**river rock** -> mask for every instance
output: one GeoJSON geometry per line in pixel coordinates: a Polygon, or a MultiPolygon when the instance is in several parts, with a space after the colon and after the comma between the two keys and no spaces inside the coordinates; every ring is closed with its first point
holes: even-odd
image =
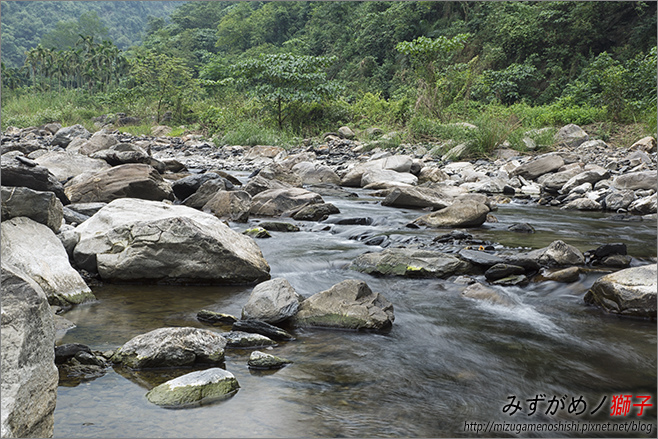
{"type": "Polygon", "coordinates": [[[338,129],[338,133],[341,138],[348,139],[352,139],[355,137],[355,133],[350,128],[346,126],[343,126],[338,129]]]}
{"type": "Polygon", "coordinates": [[[220,179],[213,179],[206,181],[191,195],[184,199],[182,204],[197,209],[203,209],[204,205],[210,201],[218,192],[227,190],[227,186],[224,179],[218,178],[220,179]]]}
{"type": "MultiPolygon", "coordinates": [[[[413,162],[410,156],[399,155],[397,156],[391,156],[370,161],[358,164],[348,171],[342,178],[340,182],[341,186],[347,186],[354,187],[365,186],[362,180],[364,175],[370,171],[387,170],[395,171],[401,174],[408,173],[410,170],[413,162]]],[[[383,174],[374,174],[370,179],[375,179],[378,175],[383,178],[383,174]]],[[[413,181],[409,176],[409,181],[413,181]]]]}
{"type": "Polygon", "coordinates": [[[63,186],[51,172],[46,168],[42,166],[38,166],[36,162],[28,164],[24,161],[28,160],[21,161],[19,157],[7,160],[3,157],[0,167],[0,176],[2,186],[20,187],[26,187],[36,191],[49,191],[54,193],[64,206],[71,202],[70,201],[64,190],[63,186]]]}
{"type": "Polygon", "coordinates": [[[648,153],[655,152],[657,143],[655,138],[651,136],[647,136],[639,140],[629,147],[629,151],[642,151],[648,153]]]}
{"type": "Polygon", "coordinates": [[[60,146],[66,148],[71,142],[74,138],[79,137],[84,139],[88,139],[91,137],[91,133],[85,129],[82,125],[76,123],[76,125],[65,127],[60,128],[55,134],[50,143],[54,146],[60,146]]]}
{"type": "Polygon", "coordinates": [[[449,177],[444,171],[437,167],[433,166],[425,166],[422,167],[418,176],[418,183],[421,184],[429,182],[436,182],[434,183],[442,182],[449,179],[449,177]]]}
{"type": "Polygon", "coordinates": [[[597,182],[601,180],[605,179],[609,177],[609,172],[602,168],[599,170],[591,170],[580,173],[574,176],[567,181],[563,186],[560,191],[560,193],[566,194],[571,192],[576,187],[586,183],[593,185],[597,182]]]}
{"type": "Polygon", "coordinates": [[[55,363],[60,364],[64,363],[74,357],[80,352],[85,352],[91,354],[92,352],[89,346],[77,343],[69,343],[61,345],[55,347],[55,363]]]}
{"type": "Polygon", "coordinates": [[[371,169],[363,174],[360,186],[369,189],[377,189],[400,186],[412,186],[417,184],[418,178],[410,173],[398,172],[393,170],[383,169],[371,169]]]}
{"type": "Polygon", "coordinates": [[[472,263],[477,265],[481,265],[486,267],[490,267],[498,264],[502,264],[506,261],[497,255],[488,253],[484,251],[479,251],[467,249],[461,249],[458,254],[460,258],[464,260],[472,263]]]}
{"type": "Polygon", "coordinates": [[[568,267],[568,268],[557,270],[545,270],[541,275],[539,280],[544,280],[567,283],[570,283],[578,281],[580,276],[580,267],[568,267]]]}
{"type": "Polygon", "coordinates": [[[568,210],[572,210],[593,211],[602,210],[602,205],[596,201],[586,197],[578,198],[574,200],[570,201],[565,205],[561,207],[561,209],[568,210]]]}
{"type": "Polygon", "coordinates": [[[328,327],[361,330],[369,330],[386,331],[390,330],[395,319],[393,305],[379,293],[374,293],[364,281],[349,279],[336,284],[328,290],[315,294],[303,301],[297,314],[293,320],[295,325],[302,326],[328,327]]]}
{"type": "Polygon", "coordinates": [[[220,368],[211,368],[201,371],[192,372],[166,382],[152,389],[146,394],[146,398],[151,402],[157,405],[167,407],[182,407],[210,402],[225,398],[235,393],[240,387],[237,380],[232,373],[220,368]]]}
{"type": "Polygon", "coordinates": [[[212,180],[221,180],[221,177],[216,173],[209,173],[196,174],[181,178],[172,183],[171,187],[176,197],[181,200],[185,200],[193,194],[205,183],[212,180]]]}
{"type": "Polygon", "coordinates": [[[620,190],[654,189],[656,189],[658,182],[658,171],[641,171],[639,172],[633,172],[617,176],[613,181],[613,187],[620,190]]]}
{"type": "Polygon", "coordinates": [[[87,300],[93,300],[94,296],[89,288],[77,272],[71,267],[68,255],[63,245],[51,229],[26,217],[17,217],[1,223],[2,259],[2,266],[8,268],[24,277],[28,277],[36,282],[46,295],[51,304],[62,306],[81,303],[87,300]]]}
{"type": "Polygon", "coordinates": [[[80,154],[60,151],[51,151],[38,157],[35,161],[40,165],[47,168],[59,181],[66,181],[85,172],[94,172],[109,169],[111,166],[105,161],[100,159],[88,157],[80,154]]]}
{"type": "Polygon", "coordinates": [[[259,193],[252,198],[252,205],[249,213],[255,216],[266,216],[273,217],[282,215],[310,204],[325,203],[320,195],[301,188],[288,188],[286,189],[271,189],[259,193]]]}
{"type": "Polygon", "coordinates": [[[404,276],[411,277],[434,277],[445,278],[450,276],[467,272],[472,267],[469,263],[449,254],[434,251],[414,249],[395,248],[376,253],[365,253],[359,256],[350,264],[349,268],[354,270],[371,274],[404,276]]]}
{"type": "Polygon", "coordinates": [[[282,341],[294,340],[294,338],[291,334],[284,330],[268,323],[258,320],[251,319],[247,320],[240,320],[233,324],[232,331],[241,331],[260,334],[265,336],[274,340],[284,340],[282,341]]]}
{"type": "Polygon", "coordinates": [[[135,198],[158,201],[166,199],[173,200],[174,195],[170,186],[153,167],[143,164],[127,164],[114,167],[91,174],[83,174],[69,181],[65,186],[65,192],[72,202],[108,202],[121,198],[135,198]]]}
{"type": "Polygon", "coordinates": [[[218,324],[231,325],[237,321],[237,318],[231,315],[223,313],[216,312],[208,310],[200,310],[196,316],[198,320],[204,322],[212,324],[218,324]]]}
{"type": "Polygon", "coordinates": [[[576,265],[581,265],[585,263],[584,255],[575,247],[560,240],[555,240],[548,247],[539,250],[540,256],[538,260],[540,264],[544,265],[553,266],[576,265]]]}
{"type": "Polygon", "coordinates": [[[245,235],[255,239],[271,238],[271,234],[265,229],[261,227],[254,227],[241,232],[245,235]]]}
{"type": "Polygon", "coordinates": [[[512,171],[511,176],[520,176],[526,179],[531,179],[533,180],[544,174],[555,171],[564,165],[564,161],[560,155],[551,153],[539,156],[529,162],[518,167],[512,171]]]}
{"type": "Polygon", "coordinates": [[[559,145],[568,147],[569,148],[574,148],[589,140],[589,136],[582,128],[577,125],[573,124],[568,124],[560,129],[555,135],[555,139],[559,145]]]}
{"type": "Polygon", "coordinates": [[[44,192],[36,191],[23,187],[8,187],[2,186],[1,191],[2,204],[1,215],[2,221],[8,220],[15,217],[27,217],[50,228],[54,233],[58,232],[61,226],[63,217],[63,209],[62,204],[53,192],[44,192]]]}
{"type": "Polygon", "coordinates": [[[261,320],[274,325],[295,315],[303,298],[294,289],[286,279],[282,278],[276,278],[259,284],[253,289],[249,298],[242,310],[242,319],[246,320],[251,319],[261,320]]]}
{"type": "Polygon", "coordinates": [[[277,342],[261,334],[241,331],[232,331],[221,334],[227,339],[227,348],[245,348],[269,346],[273,346],[277,344],[277,342]]]}
{"type": "Polygon", "coordinates": [[[266,166],[260,170],[259,175],[267,179],[279,181],[286,183],[293,187],[302,187],[302,180],[300,176],[283,166],[277,163],[273,163],[266,166]]]}
{"type": "Polygon", "coordinates": [[[75,229],[80,235],[80,241],[74,250],[74,258],[79,267],[91,272],[98,272],[104,280],[176,283],[221,284],[251,283],[269,279],[269,267],[260,250],[253,240],[232,230],[215,216],[184,206],[171,205],[161,202],[125,198],[112,201],[91,218],[75,229]]]}
{"type": "Polygon", "coordinates": [[[248,363],[249,368],[256,369],[278,369],[283,367],[288,364],[293,363],[290,360],[269,354],[259,351],[255,351],[251,353],[249,358],[248,363]]]}
{"type": "MultiPolygon", "coordinates": [[[[54,353],[55,333],[52,314],[45,294],[38,284],[9,267],[5,263],[3,254],[1,289],[2,302],[1,345],[1,386],[2,400],[0,413],[2,437],[23,437],[44,438],[53,437],[55,407],[58,382],[58,372],[54,362],[54,353]]],[[[5,234],[3,229],[2,237],[4,242],[5,234]]]]}
{"type": "Polygon", "coordinates": [[[629,205],[628,210],[630,213],[638,215],[645,215],[655,213],[657,213],[657,194],[654,193],[653,195],[641,198],[634,201],[629,205]]]}
{"type": "Polygon", "coordinates": [[[300,231],[300,228],[294,224],[289,223],[285,222],[276,222],[269,221],[265,222],[260,222],[259,226],[269,231],[284,232],[296,232],[300,231]]]}
{"type": "Polygon", "coordinates": [[[572,178],[582,173],[583,171],[581,166],[573,166],[569,168],[558,172],[552,173],[544,174],[536,180],[541,184],[543,189],[551,193],[556,193],[572,178]]]}
{"type": "Polygon", "coordinates": [[[329,167],[323,164],[307,162],[301,162],[296,164],[292,167],[292,171],[299,175],[304,185],[319,184],[327,183],[336,185],[340,183],[340,177],[329,167]]]}
{"type": "Polygon", "coordinates": [[[586,303],[599,305],[608,312],[627,316],[656,317],[656,303],[657,285],[656,281],[657,271],[657,265],[653,264],[644,266],[629,268],[604,276],[596,280],[584,298],[586,303]]]}
{"type": "Polygon", "coordinates": [[[492,266],[486,270],[485,274],[485,278],[489,281],[493,281],[505,278],[513,275],[517,275],[524,274],[525,270],[523,267],[509,264],[500,263],[492,266]]]}
{"type": "Polygon", "coordinates": [[[132,369],[190,366],[194,364],[218,364],[224,362],[224,348],[227,341],[219,334],[209,330],[187,327],[178,327],[176,328],[161,328],[136,336],[118,349],[111,358],[112,362],[121,364],[132,369]]]}
{"type": "Polygon", "coordinates": [[[303,207],[297,211],[292,216],[292,218],[298,221],[324,221],[331,215],[340,213],[340,210],[334,205],[330,203],[322,203],[320,204],[311,204],[303,207]]]}
{"type": "Polygon", "coordinates": [[[535,229],[530,224],[526,223],[517,223],[509,226],[507,230],[512,231],[518,233],[528,233],[530,234],[535,233],[535,229]]]}
{"type": "Polygon", "coordinates": [[[249,180],[243,189],[253,197],[262,192],[272,189],[284,189],[291,188],[293,187],[289,184],[281,181],[268,179],[260,175],[257,175],[249,180]]]}
{"type": "MultiPolygon", "coordinates": [[[[205,212],[212,212],[215,216],[219,218],[237,222],[247,222],[252,204],[252,197],[245,191],[219,191],[201,208],[205,212]]],[[[209,184],[210,182],[204,183],[209,184]]]]}
{"type": "Polygon", "coordinates": [[[615,190],[606,196],[605,201],[605,205],[606,209],[616,212],[621,209],[627,209],[630,204],[635,200],[635,193],[631,190],[615,190]]]}
{"type": "Polygon", "coordinates": [[[406,208],[423,208],[430,207],[435,210],[446,208],[452,204],[453,198],[441,190],[427,187],[396,187],[390,192],[382,202],[382,205],[386,206],[406,208]]]}
{"type": "Polygon", "coordinates": [[[285,151],[282,147],[276,146],[256,145],[251,147],[245,157],[248,160],[252,160],[258,158],[273,158],[285,151]]]}
{"type": "Polygon", "coordinates": [[[459,198],[451,205],[441,210],[420,217],[413,221],[413,224],[437,228],[479,227],[485,222],[490,209],[487,205],[468,198],[459,198]]]}
{"type": "Polygon", "coordinates": [[[495,304],[507,306],[513,306],[514,304],[509,298],[496,289],[482,284],[478,282],[476,282],[467,286],[461,293],[462,296],[477,300],[489,302],[495,304]]]}

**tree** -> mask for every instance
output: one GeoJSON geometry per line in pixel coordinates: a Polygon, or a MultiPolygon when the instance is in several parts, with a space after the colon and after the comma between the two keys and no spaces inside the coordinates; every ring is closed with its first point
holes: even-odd
{"type": "Polygon", "coordinates": [[[248,86],[248,92],[271,107],[276,117],[279,129],[282,129],[287,111],[292,103],[311,102],[319,102],[325,99],[335,96],[338,91],[338,85],[336,81],[327,81],[325,70],[336,61],[336,57],[324,57],[300,56],[289,54],[280,54],[276,55],[262,55],[258,58],[248,60],[239,64],[235,68],[236,75],[244,85],[248,86]]]}

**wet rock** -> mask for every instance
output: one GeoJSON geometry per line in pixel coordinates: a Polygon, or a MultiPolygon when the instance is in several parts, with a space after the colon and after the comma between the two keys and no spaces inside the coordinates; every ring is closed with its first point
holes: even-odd
{"type": "Polygon", "coordinates": [[[151,402],[157,405],[167,407],[182,407],[204,403],[207,403],[226,398],[233,395],[240,387],[237,380],[232,373],[220,368],[212,368],[207,370],[192,372],[164,383],[152,389],[146,394],[146,398],[151,402]]]}
{"type": "Polygon", "coordinates": [[[212,179],[205,182],[191,195],[183,200],[183,204],[190,207],[198,209],[203,209],[205,204],[209,202],[218,192],[227,190],[225,180],[220,178],[218,179],[212,179]]]}
{"type": "Polygon", "coordinates": [[[262,192],[253,197],[250,213],[255,216],[269,216],[271,217],[280,216],[286,213],[300,208],[310,204],[314,204],[325,203],[320,195],[300,188],[290,188],[288,189],[273,189],[262,192]]]}
{"type": "Polygon", "coordinates": [[[74,250],[74,259],[79,267],[91,272],[98,272],[102,279],[112,281],[125,281],[210,284],[235,284],[256,282],[269,279],[269,267],[260,250],[253,240],[232,230],[216,217],[185,206],[177,206],[159,202],[125,198],[111,202],[91,218],[76,228],[81,238],[74,250]]]}
{"type": "Polygon", "coordinates": [[[658,184],[658,175],[657,171],[642,171],[638,172],[633,172],[617,176],[613,181],[613,187],[619,190],[655,189],[658,184]]]}
{"type": "Polygon", "coordinates": [[[476,282],[467,286],[461,293],[462,296],[473,299],[489,302],[495,304],[507,306],[513,306],[514,304],[509,298],[496,289],[491,287],[486,286],[478,282],[476,282]]]}
{"type": "Polygon", "coordinates": [[[604,258],[610,255],[627,255],[627,248],[626,244],[622,243],[613,243],[611,244],[605,244],[600,246],[593,251],[590,251],[594,259],[599,260],[604,258]]]}
{"type": "Polygon", "coordinates": [[[630,256],[617,254],[616,255],[612,255],[604,257],[600,262],[600,265],[613,268],[626,268],[630,266],[632,259],[630,256]]]}
{"type": "Polygon", "coordinates": [[[653,194],[653,195],[641,198],[636,200],[629,205],[628,210],[631,214],[642,215],[653,214],[657,213],[658,209],[658,194],[653,194]]]}
{"type": "Polygon", "coordinates": [[[227,348],[246,348],[268,346],[273,346],[277,344],[277,342],[261,334],[238,331],[232,331],[221,334],[227,339],[227,348]]]}
{"type": "Polygon", "coordinates": [[[57,233],[61,227],[63,216],[63,209],[62,204],[53,192],[42,192],[23,187],[8,187],[2,186],[1,191],[2,204],[1,211],[1,219],[4,221],[17,217],[27,217],[50,228],[53,232],[57,233]]]}
{"type": "Polygon", "coordinates": [[[68,255],[63,245],[51,229],[26,217],[18,217],[1,223],[2,259],[2,266],[8,268],[24,277],[34,280],[39,286],[48,298],[49,303],[63,306],[81,303],[85,301],[95,299],[91,291],[79,274],[71,267],[68,255]]]}
{"type": "Polygon", "coordinates": [[[223,313],[216,312],[204,309],[198,312],[196,316],[198,320],[206,323],[217,324],[231,325],[239,319],[231,315],[223,313]]]}
{"type": "Polygon", "coordinates": [[[441,210],[417,218],[413,223],[419,225],[423,225],[436,228],[478,227],[484,223],[490,210],[488,206],[482,203],[475,201],[469,201],[469,199],[457,199],[453,204],[441,210]]]}
{"type": "Polygon", "coordinates": [[[65,186],[65,192],[72,202],[108,202],[121,198],[136,198],[157,201],[174,199],[174,195],[170,186],[153,167],[143,164],[125,164],[91,174],[83,174],[69,181],[65,186]]]}
{"type": "Polygon", "coordinates": [[[604,276],[596,280],[583,299],[589,304],[596,304],[609,312],[626,316],[656,317],[656,302],[657,286],[656,282],[657,266],[655,264],[645,266],[629,268],[604,276]]]}
{"type": "Polygon", "coordinates": [[[255,351],[251,353],[249,358],[248,363],[249,368],[256,369],[278,369],[292,363],[292,361],[287,359],[276,356],[259,351],[255,351]]]}
{"type": "Polygon", "coordinates": [[[552,242],[549,246],[543,249],[540,249],[539,263],[543,265],[553,266],[576,265],[582,265],[585,261],[584,255],[575,247],[560,240],[557,240],[552,242]]]}
{"type": "Polygon", "coordinates": [[[323,221],[327,219],[329,215],[341,213],[337,207],[330,203],[322,203],[320,204],[313,204],[303,207],[293,214],[292,218],[299,221],[323,221]]]}
{"type": "Polygon", "coordinates": [[[29,165],[20,161],[17,156],[16,158],[7,160],[3,158],[0,167],[0,176],[2,186],[18,187],[25,187],[37,191],[49,191],[54,193],[64,206],[71,203],[62,185],[52,173],[46,167],[29,165]]]}
{"type": "Polygon", "coordinates": [[[522,274],[517,275],[512,275],[490,282],[494,285],[505,286],[521,286],[527,284],[529,281],[526,275],[522,274]]]}
{"type": "Polygon", "coordinates": [[[260,320],[271,324],[275,324],[285,320],[295,315],[303,299],[294,289],[286,279],[282,278],[276,278],[259,284],[253,289],[247,302],[242,310],[242,319],[246,320],[253,319],[260,320]]]}
{"type": "Polygon", "coordinates": [[[296,326],[328,327],[361,330],[390,331],[394,320],[393,305],[379,293],[374,293],[364,281],[351,279],[340,282],[328,290],[315,294],[303,301],[293,321],[296,326]]]}
{"type": "Polygon", "coordinates": [[[329,218],[331,219],[326,220],[326,223],[341,225],[370,225],[373,223],[373,219],[369,217],[356,217],[352,218],[341,218],[335,219],[329,218]]]}
{"type": "Polygon", "coordinates": [[[490,267],[495,265],[504,263],[504,259],[496,255],[488,253],[484,251],[479,251],[467,249],[463,249],[458,252],[460,258],[467,261],[477,265],[481,265],[486,267],[490,267]]]}
{"type": "Polygon", "coordinates": [[[565,269],[555,270],[546,270],[540,275],[538,280],[545,280],[566,283],[570,283],[578,281],[580,276],[580,267],[570,267],[565,269]]]}
{"type": "Polygon", "coordinates": [[[244,190],[248,193],[253,197],[262,192],[273,189],[282,189],[293,188],[290,184],[280,181],[276,180],[272,180],[259,175],[257,175],[249,180],[249,182],[245,185],[244,190]]]}
{"type": "Polygon", "coordinates": [[[71,142],[74,138],[79,137],[84,139],[88,139],[91,137],[91,133],[85,129],[82,125],[76,123],[76,125],[65,127],[60,128],[55,134],[50,143],[54,146],[60,146],[66,148],[71,142]]]}
{"type": "Polygon", "coordinates": [[[382,205],[386,206],[406,208],[423,208],[430,207],[436,210],[445,208],[451,205],[454,198],[437,189],[421,187],[399,187],[393,189],[382,202],[382,205]]]}
{"type": "Polygon", "coordinates": [[[196,174],[181,178],[172,183],[171,187],[176,197],[181,200],[185,200],[192,195],[205,183],[212,180],[217,180],[222,181],[220,176],[215,173],[204,173],[202,174],[196,174]]]}
{"type": "Polygon", "coordinates": [[[199,363],[206,364],[221,364],[224,360],[224,348],[227,341],[219,334],[209,330],[187,327],[161,328],[136,336],[118,349],[112,357],[111,361],[133,369],[188,366],[199,363]]]}
{"type": "Polygon", "coordinates": [[[252,204],[252,197],[245,191],[219,191],[214,194],[207,203],[203,206],[202,210],[207,212],[209,211],[219,218],[237,222],[247,222],[252,204]]]}
{"type": "Polygon", "coordinates": [[[490,281],[493,281],[505,278],[514,275],[524,274],[526,270],[522,267],[508,264],[501,263],[491,266],[485,273],[485,278],[490,281]]]}
{"type": "Polygon", "coordinates": [[[291,334],[284,330],[268,323],[262,321],[250,319],[251,320],[240,320],[235,323],[232,328],[232,331],[240,331],[260,334],[272,339],[282,341],[294,340],[294,338],[291,334]]]}
{"type": "Polygon", "coordinates": [[[535,229],[530,225],[526,223],[517,223],[508,227],[508,230],[511,231],[519,233],[535,233],[535,229]]]}
{"type": "Polygon", "coordinates": [[[301,231],[299,227],[293,224],[285,222],[263,222],[258,225],[266,230],[270,231],[283,232],[296,232],[301,231]]]}
{"type": "Polygon", "coordinates": [[[539,156],[527,163],[520,166],[512,171],[511,176],[519,176],[524,178],[533,180],[544,174],[555,171],[564,165],[564,161],[560,155],[551,153],[539,156]]]}
{"type": "Polygon", "coordinates": [[[253,238],[260,239],[267,238],[271,238],[271,234],[265,229],[261,227],[253,227],[255,228],[251,228],[244,231],[243,234],[249,236],[253,238]]]}
{"type": "Polygon", "coordinates": [[[359,256],[350,264],[349,268],[358,271],[371,274],[405,276],[410,277],[432,277],[445,278],[457,274],[462,274],[468,271],[471,267],[469,263],[449,254],[426,250],[395,248],[376,253],[366,253],[359,256]]]}
{"type": "Polygon", "coordinates": [[[80,352],[85,352],[91,354],[91,349],[87,346],[82,344],[74,343],[69,343],[55,347],[55,363],[60,364],[65,362],[76,356],[80,352]]]}
{"type": "MultiPolygon", "coordinates": [[[[2,437],[29,437],[44,438],[53,436],[54,416],[58,378],[58,373],[54,361],[55,357],[54,352],[55,334],[52,314],[45,294],[35,282],[6,266],[3,256],[2,265],[1,293],[2,299],[2,321],[0,331],[2,348],[1,353],[1,385],[2,399],[1,406],[2,418],[1,423],[2,437]]],[[[4,230],[2,236],[4,241],[4,230]]]]}
{"type": "Polygon", "coordinates": [[[555,136],[555,140],[557,141],[559,145],[568,147],[569,148],[574,148],[589,140],[589,135],[581,128],[577,125],[573,124],[568,124],[560,129],[555,136]]]}

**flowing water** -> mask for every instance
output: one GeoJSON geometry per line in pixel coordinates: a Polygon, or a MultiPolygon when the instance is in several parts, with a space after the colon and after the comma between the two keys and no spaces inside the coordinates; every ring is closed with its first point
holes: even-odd
{"type": "MultiPolygon", "coordinates": [[[[503,289],[513,305],[503,306],[461,297],[463,286],[448,280],[375,277],[348,270],[346,265],[364,251],[379,251],[380,247],[366,245],[354,237],[384,234],[396,241],[435,237],[444,232],[404,227],[423,212],[384,207],[362,193],[358,199],[323,197],[342,209],[337,218],[372,217],[372,225],[308,224],[298,233],[272,233],[273,238],[257,240],[271,266],[272,277],[284,277],[306,298],[348,278],[362,279],[395,305],[395,323],[389,335],[314,329],[294,330],[297,340],[279,344],[272,352],[295,362],[276,372],[251,372],[246,365],[250,350],[226,350],[226,368],[236,376],[241,387],[234,397],[215,404],[180,410],[162,409],[146,401],[146,390],[166,379],[158,375],[111,369],[99,379],[59,387],[55,420],[55,437],[411,437],[476,436],[469,423],[571,422],[592,423],[641,421],[652,425],[651,436],[656,434],[656,324],[648,321],[613,317],[583,303],[583,296],[600,273],[582,274],[579,281],[571,284],[545,282],[503,289]],[[653,406],[640,418],[635,407],[627,417],[609,417],[613,395],[650,395],[653,406]],[[568,414],[568,403],[582,396],[590,413],[606,398],[595,415],[568,414]],[[545,415],[551,397],[559,402],[566,394],[565,408],[545,415]],[[522,405],[522,411],[502,410],[513,395],[522,405]],[[544,396],[531,417],[527,400],[544,396]]],[[[252,287],[191,287],[106,285],[93,289],[99,301],[79,306],[64,316],[78,325],[60,341],[83,343],[98,351],[114,349],[134,336],[164,326],[194,326],[222,331],[230,328],[208,327],[195,320],[196,312],[205,308],[239,316],[252,287]]],[[[651,262],[656,256],[656,222],[614,222],[599,213],[575,213],[537,206],[508,204],[493,212],[500,222],[469,231],[474,237],[513,247],[540,248],[559,238],[585,251],[606,243],[625,242],[636,266],[651,262]],[[506,227],[515,222],[529,222],[537,231],[531,235],[508,232],[506,227]]],[[[519,436],[580,436],[574,432],[523,433],[519,436]]],[[[489,432],[479,436],[509,436],[517,433],[489,432]]],[[[617,437],[620,433],[589,433],[617,437]]]]}

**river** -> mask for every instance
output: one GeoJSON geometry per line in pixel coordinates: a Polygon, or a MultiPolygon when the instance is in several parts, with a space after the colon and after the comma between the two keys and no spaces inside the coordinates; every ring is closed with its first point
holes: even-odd
{"type": "MultiPolygon", "coordinates": [[[[284,277],[306,298],[348,278],[362,279],[395,305],[395,322],[389,334],[312,329],[294,330],[295,341],[281,343],[270,352],[295,362],[276,372],[252,372],[246,366],[250,350],[226,349],[226,369],[235,375],[241,387],[234,397],[211,405],[178,410],[160,408],[146,401],[146,382],[162,382],[163,377],[111,369],[99,379],[59,387],[55,420],[55,437],[406,437],[475,436],[472,423],[575,422],[573,429],[591,423],[640,421],[652,427],[650,438],[656,435],[656,324],[649,321],[614,317],[583,303],[583,295],[601,273],[582,274],[576,283],[541,282],[503,290],[514,305],[505,306],[464,298],[460,293],[464,286],[450,280],[375,277],[348,270],[346,265],[362,252],[382,250],[354,238],[384,234],[395,242],[429,239],[447,231],[408,228],[404,225],[425,212],[385,207],[359,189],[360,198],[323,197],[342,210],[334,218],[371,217],[371,226],[308,223],[297,233],[272,232],[273,238],[257,240],[271,268],[272,277],[284,277]],[[653,406],[639,418],[634,407],[628,416],[610,417],[612,397],[619,394],[650,395],[653,406]],[[579,398],[588,405],[584,414],[568,413],[569,402],[579,398]],[[567,403],[553,414],[546,414],[550,399],[567,403]],[[522,403],[522,411],[510,410],[511,396],[522,403]],[[527,399],[540,401],[531,417],[527,399]],[[588,415],[606,397],[596,414],[588,415]]],[[[196,312],[203,308],[239,316],[252,287],[182,287],[109,284],[93,288],[98,301],[76,307],[64,316],[78,325],[60,341],[88,344],[93,350],[113,350],[135,336],[163,326],[194,326],[222,331],[230,328],[210,327],[196,321],[196,312]]],[[[475,238],[513,247],[541,248],[558,238],[585,251],[606,243],[625,242],[636,266],[656,261],[656,223],[611,221],[608,214],[566,211],[534,205],[503,204],[493,213],[499,220],[469,231],[475,238]],[[537,231],[533,235],[506,231],[515,222],[529,222],[537,231]]],[[[521,437],[581,436],[573,432],[520,432],[521,437]]],[[[479,435],[512,437],[518,433],[493,431],[479,435]]],[[[598,432],[589,435],[617,437],[624,434],[598,432]]],[[[231,224],[245,230],[246,224],[231,224]]]]}

